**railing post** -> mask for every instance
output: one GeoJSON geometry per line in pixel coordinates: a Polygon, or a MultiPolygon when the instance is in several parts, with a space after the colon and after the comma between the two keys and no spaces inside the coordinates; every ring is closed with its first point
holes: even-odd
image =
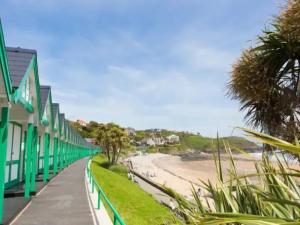
{"type": "Polygon", "coordinates": [[[25,166],[25,190],[24,194],[25,198],[29,198],[30,196],[30,187],[31,181],[30,177],[32,168],[32,149],[33,129],[33,125],[32,123],[28,123],[27,135],[26,146],[26,150],[25,148],[26,153],[25,166]]]}
{"type": "Polygon", "coordinates": [[[54,137],[54,141],[53,152],[53,173],[56,174],[57,172],[57,166],[58,150],[58,138],[56,137],[54,137]]]}
{"type": "Polygon", "coordinates": [[[101,193],[99,188],[98,190],[98,209],[100,209],[101,201],[101,193]]]}
{"type": "Polygon", "coordinates": [[[9,124],[9,113],[10,111],[8,107],[7,107],[2,108],[2,109],[0,125],[0,223],[2,223],[3,219],[4,198],[5,180],[5,175],[6,159],[7,147],[7,143],[9,124]]]}
{"type": "Polygon", "coordinates": [[[32,152],[32,165],[31,182],[31,187],[30,191],[33,192],[35,192],[36,180],[35,182],[37,170],[37,157],[38,135],[37,126],[34,126],[33,129],[33,135],[32,152]]]}
{"type": "Polygon", "coordinates": [[[44,136],[44,167],[43,174],[44,172],[43,177],[43,182],[47,182],[49,177],[49,155],[50,139],[50,135],[49,133],[45,133],[44,136]]]}
{"type": "Polygon", "coordinates": [[[94,179],[92,179],[92,193],[94,193],[94,179]]]}
{"type": "Polygon", "coordinates": [[[64,156],[65,148],[64,141],[62,141],[61,144],[61,169],[64,169],[64,156]]]}
{"type": "Polygon", "coordinates": [[[114,214],[114,219],[113,224],[116,225],[117,225],[117,217],[115,213],[114,214]]]}
{"type": "Polygon", "coordinates": [[[116,210],[112,205],[107,197],[104,192],[103,193],[101,188],[93,176],[92,171],[91,173],[91,168],[89,167],[90,163],[91,160],[89,160],[86,165],[87,174],[89,177],[89,182],[91,183],[92,187],[92,193],[94,193],[95,187],[96,185],[97,197],[97,209],[100,209],[101,207],[101,201],[105,201],[106,202],[113,213],[113,221],[112,219],[113,225],[125,225],[124,221],[122,219],[116,210]]]}

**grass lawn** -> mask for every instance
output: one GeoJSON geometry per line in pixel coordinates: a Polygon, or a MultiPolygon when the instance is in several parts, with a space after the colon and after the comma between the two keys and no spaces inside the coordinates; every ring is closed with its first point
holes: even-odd
{"type": "Polygon", "coordinates": [[[127,225],[150,225],[161,224],[172,218],[172,212],[168,209],[156,201],[152,196],[145,192],[136,184],[128,180],[123,174],[121,175],[108,169],[103,168],[100,164],[105,163],[106,159],[100,156],[94,156],[92,166],[92,171],[95,177],[100,185],[101,186],[113,205],[119,213],[126,224],[127,225]]]}

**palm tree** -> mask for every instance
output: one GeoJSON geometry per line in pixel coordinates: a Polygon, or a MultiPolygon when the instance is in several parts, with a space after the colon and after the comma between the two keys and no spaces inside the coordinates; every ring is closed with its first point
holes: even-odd
{"type": "Polygon", "coordinates": [[[299,135],[299,118],[300,94],[299,90],[300,68],[299,69],[300,61],[300,0],[293,0],[288,2],[287,6],[279,16],[275,18],[272,26],[272,30],[265,31],[258,38],[257,45],[248,49],[244,50],[241,56],[233,66],[232,75],[229,84],[229,93],[233,99],[239,100],[241,104],[241,109],[246,111],[245,118],[248,124],[254,127],[260,127],[262,131],[272,135],[278,136],[288,140],[294,140],[294,137],[299,135]]]}
{"type": "MultiPolygon", "coordinates": [[[[244,51],[233,67],[231,80],[229,84],[229,92],[231,96],[241,102],[241,109],[246,111],[246,118],[249,124],[255,127],[260,127],[266,134],[261,133],[247,129],[243,129],[246,134],[264,144],[272,146],[290,154],[300,157],[300,146],[296,138],[295,144],[267,135],[271,134],[294,141],[294,136],[299,136],[299,117],[300,95],[299,90],[300,66],[300,0],[290,0],[280,15],[274,19],[271,31],[265,31],[258,39],[257,45],[244,51]]],[[[216,185],[209,181],[201,183],[207,194],[200,197],[194,189],[193,193],[195,202],[190,203],[177,194],[169,190],[170,193],[178,199],[179,213],[187,224],[208,224],[212,225],[223,224],[264,225],[289,225],[300,224],[300,185],[299,181],[300,170],[290,167],[288,161],[282,160],[274,153],[277,160],[271,161],[269,157],[265,157],[255,163],[256,172],[239,176],[239,168],[237,168],[228,143],[224,142],[225,150],[229,156],[230,166],[227,179],[223,180],[220,157],[215,156],[215,162],[218,179],[216,185]]]]}
{"type": "Polygon", "coordinates": [[[97,141],[104,150],[108,158],[108,161],[110,165],[116,164],[118,161],[121,152],[124,147],[128,144],[129,140],[128,136],[124,129],[119,126],[119,125],[113,123],[109,123],[107,124],[99,124],[97,128],[94,133],[94,135],[97,141]]]}

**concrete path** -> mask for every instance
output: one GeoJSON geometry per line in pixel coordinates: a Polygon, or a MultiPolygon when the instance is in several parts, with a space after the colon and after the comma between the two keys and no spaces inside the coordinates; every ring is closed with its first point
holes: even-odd
{"type": "Polygon", "coordinates": [[[82,159],[72,164],[56,177],[52,180],[49,183],[46,187],[38,196],[34,197],[31,203],[28,207],[13,223],[13,225],[86,225],[94,225],[93,218],[90,208],[86,191],[85,182],[85,166],[87,159],[82,159]]]}

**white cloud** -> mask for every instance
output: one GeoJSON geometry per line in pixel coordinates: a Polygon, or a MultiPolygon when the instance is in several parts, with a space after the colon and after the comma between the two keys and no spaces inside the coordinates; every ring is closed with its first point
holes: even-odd
{"type": "Polygon", "coordinates": [[[114,30],[110,33],[105,35],[99,33],[92,37],[78,36],[70,37],[70,40],[63,40],[39,31],[29,31],[14,27],[9,30],[9,43],[37,49],[39,56],[39,68],[41,84],[51,84],[54,101],[60,102],[61,111],[66,113],[67,118],[93,120],[108,122],[113,121],[123,125],[139,128],[147,128],[154,127],[196,131],[208,135],[214,135],[218,129],[225,134],[231,134],[232,126],[241,124],[241,115],[237,109],[237,105],[229,102],[224,96],[224,85],[228,75],[225,71],[229,69],[233,56],[230,52],[198,42],[194,36],[188,35],[169,40],[157,44],[156,48],[149,47],[149,43],[139,39],[131,33],[120,30],[114,30]],[[64,41],[54,53],[52,48],[60,41],[64,41]],[[171,62],[165,63],[165,58],[171,59],[171,62]],[[155,58],[154,63],[150,59],[155,58]],[[137,61],[142,61],[141,65],[137,61]]]}
{"type": "MultiPolygon", "coordinates": [[[[207,91],[212,89],[211,85],[207,86],[199,83],[194,83],[182,74],[172,75],[171,73],[158,79],[154,80],[149,74],[151,72],[127,67],[123,68],[119,66],[109,66],[109,71],[105,76],[105,83],[99,85],[99,89],[105,89],[104,92],[91,93],[88,91],[80,91],[65,89],[62,93],[57,91],[57,97],[63,100],[63,107],[70,117],[73,119],[79,118],[91,120],[98,120],[106,122],[114,121],[120,123],[125,126],[132,126],[138,128],[145,128],[154,127],[174,129],[198,131],[207,135],[215,135],[218,129],[222,134],[230,134],[234,126],[241,125],[242,116],[237,109],[236,105],[214,102],[212,92],[207,91]],[[128,81],[135,85],[129,86],[123,83],[128,81]],[[198,89],[202,87],[203,88],[199,93],[198,89]],[[117,78],[120,82],[115,82],[117,78]]],[[[163,74],[165,72],[159,71],[163,74]]]]}
{"type": "Polygon", "coordinates": [[[176,39],[172,48],[172,53],[174,57],[178,57],[181,62],[190,69],[201,71],[207,71],[220,72],[222,73],[231,71],[230,70],[231,65],[236,57],[236,55],[230,51],[220,48],[222,47],[218,47],[217,43],[214,45],[209,45],[201,40],[201,36],[197,32],[193,32],[187,31],[188,35],[183,32],[184,34],[176,39]]]}

